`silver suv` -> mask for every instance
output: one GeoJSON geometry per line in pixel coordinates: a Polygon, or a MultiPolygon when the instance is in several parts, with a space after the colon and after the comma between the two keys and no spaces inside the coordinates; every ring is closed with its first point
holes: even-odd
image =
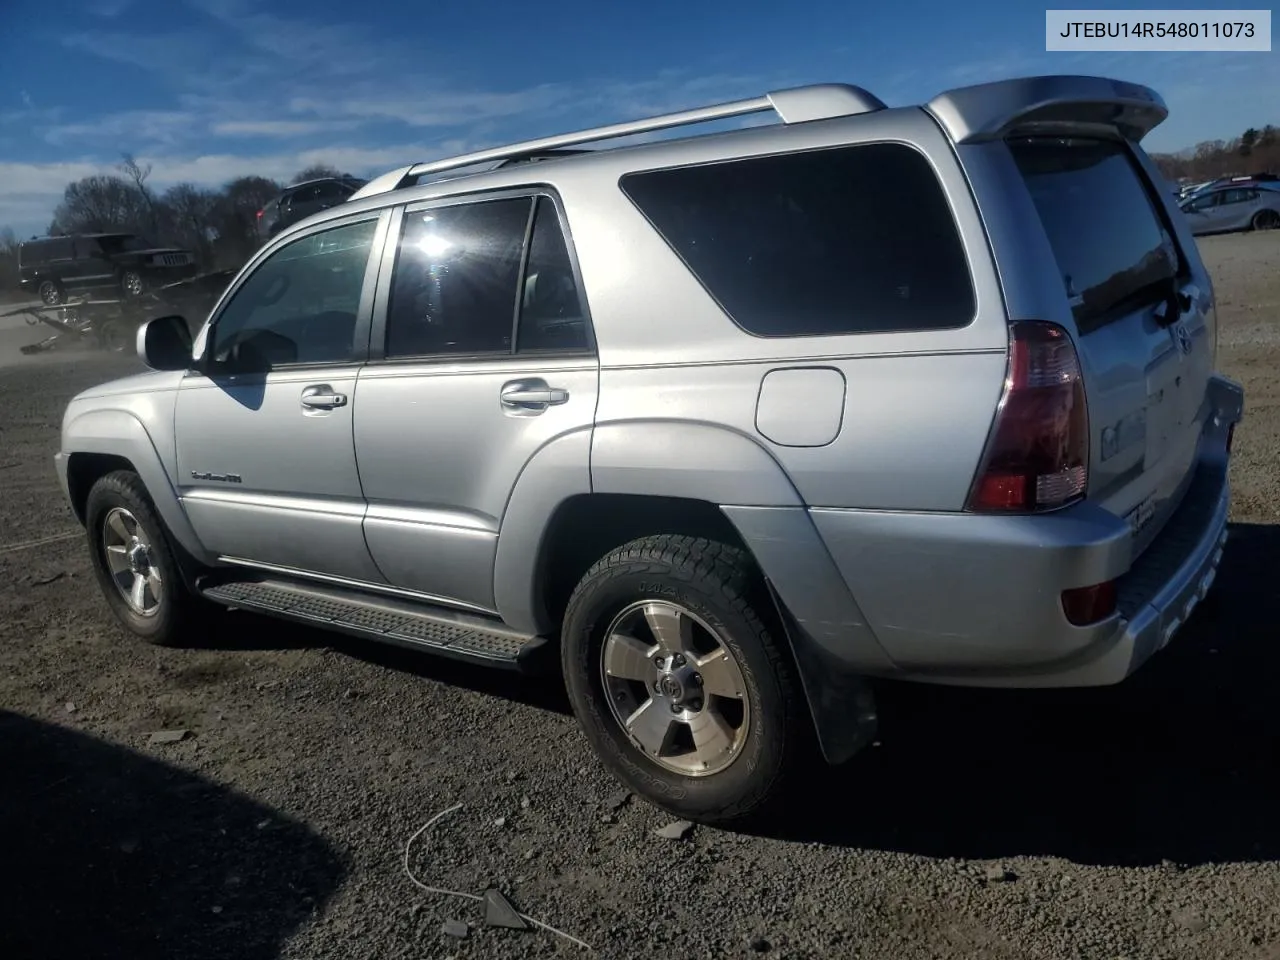
{"type": "Polygon", "coordinates": [[[57,466],[111,609],[132,632],[155,643],[186,641],[216,603],[490,665],[559,668],[587,740],[626,786],[689,819],[728,822],[768,811],[811,756],[843,763],[876,735],[872,677],[1013,688],[1117,684],[1168,642],[1209,588],[1222,556],[1228,509],[1227,462],[1243,390],[1214,372],[1217,332],[1211,284],[1186,222],[1138,141],[1168,113],[1153,90],[1109,79],[1055,75],[951,90],[923,106],[890,108],[856,86],[820,85],[406,167],[373,180],[344,204],[285,229],[242,269],[193,338],[182,318],[156,318],[138,332],[138,353],[154,371],[83,392],[67,408],[57,466]],[[769,110],[779,123],[608,149],[581,145],[769,110]]]}

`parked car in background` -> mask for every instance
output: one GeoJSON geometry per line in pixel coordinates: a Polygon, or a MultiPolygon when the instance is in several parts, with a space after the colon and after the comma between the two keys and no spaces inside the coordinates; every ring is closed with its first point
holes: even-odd
{"type": "Polygon", "coordinates": [[[19,280],[22,288],[36,293],[47,306],[65,303],[69,296],[88,293],[105,297],[137,298],[151,286],[171,282],[195,275],[196,261],[192,252],[178,248],[161,246],[146,238],[127,233],[97,233],[38,238],[20,243],[18,248],[19,280]]]}
{"type": "Polygon", "coordinates": [[[275,236],[279,231],[311,215],[344,202],[368,181],[346,176],[311,180],[291,185],[270,201],[257,213],[258,235],[264,241],[275,236]]]}
{"type": "Polygon", "coordinates": [[[1273,229],[1280,225],[1280,191],[1269,184],[1230,184],[1204,190],[1183,201],[1180,208],[1186,216],[1194,236],[1251,229],[1258,230],[1273,229]]]}

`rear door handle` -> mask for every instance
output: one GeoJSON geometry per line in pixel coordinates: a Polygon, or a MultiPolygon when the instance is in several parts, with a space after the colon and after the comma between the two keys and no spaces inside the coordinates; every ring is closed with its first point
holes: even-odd
{"type": "Polygon", "coordinates": [[[347,405],[347,398],[345,394],[325,394],[317,393],[304,395],[301,402],[305,407],[317,409],[331,409],[347,405]]]}
{"type": "Polygon", "coordinates": [[[521,408],[541,408],[551,405],[564,404],[569,398],[569,391],[559,388],[555,388],[540,384],[516,382],[505,385],[501,393],[501,401],[505,406],[521,408]]]}

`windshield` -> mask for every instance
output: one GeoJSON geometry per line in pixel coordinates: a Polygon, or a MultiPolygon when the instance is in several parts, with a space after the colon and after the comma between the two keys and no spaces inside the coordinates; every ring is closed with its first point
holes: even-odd
{"type": "Polygon", "coordinates": [[[104,235],[97,238],[102,249],[109,254],[115,254],[123,252],[153,249],[156,245],[149,240],[137,236],[136,235],[104,235]]]}
{"type": "Polygon", "coordinates": [[[1050,138],[1028,138],[1008,143],[1051,243],[1077,323],[1083,333],[1128,311],[1163,298],[1169,281],[1179,273],[1178,250],[1155,205],[1139,170],[1123,143],[1106,140],[1050,138]]]}

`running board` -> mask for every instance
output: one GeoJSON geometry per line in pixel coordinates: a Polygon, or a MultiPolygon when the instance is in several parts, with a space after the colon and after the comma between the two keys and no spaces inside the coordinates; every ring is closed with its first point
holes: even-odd
{"type": "Polygon", "coordinates": [[[547,643],[545,638],[520,634],[493,620],[426,605],[374,596],[347,589],[266,578],[262,579],[202,580],[197,587],[204,597],[219,604],[348,634],[498,667],[525,669],[547,643]]]}

